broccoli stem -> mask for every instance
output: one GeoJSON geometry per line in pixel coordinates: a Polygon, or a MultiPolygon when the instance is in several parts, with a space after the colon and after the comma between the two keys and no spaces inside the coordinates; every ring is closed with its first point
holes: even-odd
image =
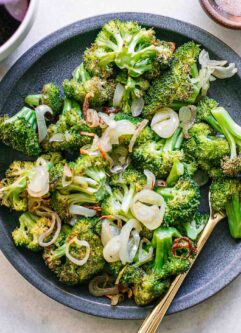
{"type": "Polygon", "coordinates": [[[174,146],[174,150],[178,150],[180,149],[184,138],[183,132],[182,129],[177,137],[176,142],[174,146]]]}
{"type": "Polygon", "coordinates": [[[77,112],[81,112],[80,105],[74,100],[67,98],[64,99],[63,113],[71,111],[71,109],[73,109],[74,108],[77,112]]]}
{"type": "Polygon", "coordinates": [[[199,71],[196,63],[195,63],[191,65],[191,74],[193,78],[194,78],[198,77],[199,73],[199,71]]]}
{"type": "Polygon", "coordinates": [[[60,247],[59,247],[52,252],[51,256],[51,260],[55,260],[60,258],[64,256],[66,252],[66,245],[67,247],[66,243],[64,244],[60,247]]]}
{"type": "Polygon", "coordinates": [[[217,121],[216,121],[214,117],[210,116],[208,116],[206,120],[209,125],[214,128],[217,132],[222,133],[223,133],[223,132],[217,121]]]}
{"type": "Polygon", "coordinates": [[[170,250],[172,246],[174,237],[181,237],[181,235],[177,230],[176,228],[168,227],[160,227],[154,231],[152,242],[153,246],[156,250],[155,253],[156,251],[154,262],[154,267],[153,265],[154,270],[160,270],[168,260],[171,254],[170,250]]]}
{"type": "Polygon", "coordinates": [[[36,107],[40,105],[41,104],[42,96],[44,95],[40,94],[35,94],[33,95],[28,95],[25,99],[25,103],[32,107],[36,107]]]}
{"type": "Polygon", "coordinates": [[[184,164],[178,161],[175,161],[173,165],[169,175],[166,181],[168,186],[172,187],[176,183],[180,176],[182,176],[184,173],[184,164]]]}
{"type": "Polygon", "coordinates": [[[84,65],[82,62],[81,65],[77,67],[74,71],[72,75],[73,75],[73,79],[77,81],[78,82],[85,82],[91,79],[91,78],[88,72],[85,70],[84,65]]]}
{"type": "Polygon", "coordinates": [[[176,191],[175,189],[167,187],[166,188],[162,188],[158,187],[156,190],[157,192],[163,196],[165,200],[168,200],[173,199],[174,196],[176,191]]]}
{"type": "Polygon", "coordinates": [[[241,208],[240,204],[239,193],[237,193],[233,195],[231,200],[226,204],[226,211],[228,219],[229,228],[231,236],[236,239],[241,238],[241,208]]]}
{"type": "Polygon", "coordinates": [[[34,215],[29,212],[27,212],[23,214],[19,217],[19,220],[21,229],[26,230],[24,231],[31,229],[37,221],[38,219],[38,217],[34,215]]]}
{"type": "Polygon", "coordinates": [[[211,111],[213,115],[223,130],[224,127],[225,129],[226,127],[227,131],[231,133],[231,135],[232,135],[239,140],[241,140],[241,127],[234,121],[226,110],[222,107],[217,107],[219,108],[214,109],[211,111]]]}
{"type": "Polygon", "coordinates": [[[216,120],[221,128],[221,132],[223,133],[227,140],[229,144],[231,152],[230,157],[231,159],[237,157],[237,147],[236,138],[237,140],[239,145],[241,138],[241,127],[233,121],[228,112],[223,108],[221,107],[217,107],[219,108],[214,109],[211,111],[216,120]]]}
{"type": "Polygon", "coordinates": [[[26,120],[27,121],[34,116],[36,118],[34,110],[31,109],[27,107],[23,107],[19,112],[12,117],[5,121],[8,123],[13,122],[17,119],[22,118],[26,120]]]}
{"type": "Polygon", "coordinates": [[[181,107],[186,106],[189,104],[185,101],[186,102],[182,101],[174,101],[168,106],[171,108],[175,110],[179,110],[181,107]]]}
{"type": "Polygon", "coordinates": [[[177,141],[179,141],[180,137],[179,139],[180,134],[181,136],[182,130],[179,126],[179,128],[177,128],[173,135],[169,138],[167,139],[163,148],[163,151],[166,152],[173,151],[174,149],[174,148],[178,149],[179,147],[176,148],[175,146],[176,146],[177,141]]]}

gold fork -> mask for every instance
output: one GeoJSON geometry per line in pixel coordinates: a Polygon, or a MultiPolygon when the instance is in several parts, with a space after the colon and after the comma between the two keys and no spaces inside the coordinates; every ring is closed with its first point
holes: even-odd
{"type": "MultiPolygon", "coordinates": [[[[177,276],[171,285],[167,293],[156,306],[150,314],[145,320],[142,325],[138,331],[138,333],[154,333],[157,331],[158,327],[166,313],[170,305],[178,291],[188,273],[190,269],[185,273],[177,276]]],[[[197,257],[214,229],[220,220],[221,221],[226,215],[219,213],[213,214],[211,207],[210,192],[209,194],[209,198],[210,216],[208,221],[198,241],[197,246],[197,252],[195,257],[191,259],[191,263],[190,268],[191,268],[197,257]]]]}

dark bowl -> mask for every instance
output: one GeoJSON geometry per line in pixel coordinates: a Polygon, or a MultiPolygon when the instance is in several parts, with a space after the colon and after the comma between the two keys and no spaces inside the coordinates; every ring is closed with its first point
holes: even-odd
{"type": "MultiPolygon", "coordinates": [[[[0,113],[7,113],[14,114],[23,105],[23,98],[30,92],[39,91],[44,83],[54,81],[60,85],[64,78],[71,76],[71,72],[80,62],[84,50],[94,39],[101,26],[110,19],[117,18],[125,20],[136,20],[142,25],[154,27],[159,38],[166,40],[174,41],[179,45],[192,39],[197,42],[210,52],[210,56],[214,58],[225,59],[236,64],[239,70],[239,74],[228,80],[214,82],[209,94],[214,97],[225,107],[229,110],[236,120],[241,120],[240,114],[241,104],[240,86],[241,82],[241,62],[238,55],[222,42],[208,33],[192,25],[169,18],[156,15],[140,13],[117,13],[94,17],[78,22],[56,32],[34,46],[21,57],[4,78],[0,84],[0,113]]],[[[61,303],[80,311],[95,315],[109,318],[130,319],[143,319],[151,309],[153,305],[142,308],[138,307],[131,301],[126,301],[116,307],[111,307],[108,300],[104,298],[96,298],[88,294],[87,286],[73,287],[68,287],[58,282],[55,276],[47,268],[44,264],[41,255],[16,248],[13,243],[11,236],[11,232],[17,224],[17,215],[1,206],[0,211],[0,244],[2,251],[15,268],[33,285],[50,297],[61,303]]],[[[168,313],[174,313],[192,306],[206,299],[220,290],[236,277],[241,272],[241,243],[233,240],[229,234],[226,221],[223,221],[215,230],[168,311],[168,313]]],[[[2,145],[0,145],[0,163],[2,176],[9,163],[15,159],[24,158],[24,156],[2,145]]],[[[208,204],[207,199],[208,187],[202,189],[202,197],[201,210],[208,212],[208,204]]]]}
{"type": "Polygon", "coordinates": [[[200,3],[202,7],[209,17],[210,17],[215,21],[221,25],[227,28],[239,30],[241,30],[241,16],[239,16],[233,15],[225,11],[218,6],[215,0],[200,0],[200,3]]]}

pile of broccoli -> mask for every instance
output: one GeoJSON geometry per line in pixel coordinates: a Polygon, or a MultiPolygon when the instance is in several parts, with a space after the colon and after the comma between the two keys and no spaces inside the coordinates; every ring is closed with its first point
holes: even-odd
{"type": "Polygon", "coordinates": [[[204,183],[197,177],[201,173],[211,182],[211,214],[222,213],[227,215],[231,237],[241,238],[241,184],[239,178],[241,170],[241,128],[221,106],[213,99],[203,96],[200,84],[198,59],[201,46],[191,41],[176,48],[175,42],[158,40],[153,29],[141,27],[138,23],[113,20],[105,24],[90,47],[85,51],[82,63],[72,72],[72,77],[63,81],[63,91],[54,83],[45,84],[40,92],[28,95],[21,110],[12,116],[7,115],[0,117],[0,141],[30,157],[19,161],[13,161],[0,182],[0,204],[13,211],[20,212],[19,222],[11,234],[16,246],[41,253],[45,263],[60,282],[69,285],[78,285],[100,275],[103,282],[108,274],[112,288],[98,286],[98,295],[117,296],[128,290],[137,305],[143,306],[164,295],[177,275],[187,272],[190,267],[190,258],[194,257],[197,242],[208,220],[208,215],[199,211],[201,197],[199,188],[204,183]],[[161,136],[152,125],[153,116],[168,107],[177,112],[178,124],[169,137],[161,136]],[[154,198],[162,199],[162,207],[155,201],[139,199],[143,212],[135,213],[133,206],[142,193],[148,193],[154,198]],[[130,229],[127,241],[129,259],[122,260],[123,235],[131,222],[138,227],[130,229]],[[144,222],[147,214],[162,211],[158,227],[153,228],[144,222]],[[188,124],[184,124],[179,109],[191,106],[194,113],[188,124]],[[115,237],[116,241],[114,245],[115,252],[107,261],[106,246],[115,237]],[[41,172],[44,178],[39,180],[41,172]]]}

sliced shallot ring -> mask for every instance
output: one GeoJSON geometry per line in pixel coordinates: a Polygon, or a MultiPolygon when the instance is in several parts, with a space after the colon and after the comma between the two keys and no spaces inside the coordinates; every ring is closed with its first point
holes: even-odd
{"type": "Polygon", "coordinates": [[[138,262],[140,263],[144,263],[151,259],[153,255],[153,248],[151,245],[150,248],[147,254],[145,255],[143,255],[143,246],[144,242],[146,244],[151,244],[151,243],[147,238],[143,238],[140,242],[140,244],[138,252],[138,262]]]}
{"type": "Polygon", "coordinates": [[[152,190],[153,189],[155,185],[156,179],[155,175],[149,170],[145,169],[144,172],[144,173],[147,178],[147,183],[144,189],[148,189],[152,190]]]}
{"type": "Polygon", "coordinates": [[[77,237],[75,237],[69,241],[66,246],[66,257],[73,263],[79,266],[83,266],[88,260],[90,255],[90,245],[87,241],[83,240],[79,240],[77,237]],[[81,247],[85,247],[86,249],[86,253],[84,258],[82,259],[78,259],[74,257],[70,254],[70,245],[73,245],[71,244],[76,244],[81,247]]]}
{"type": "Polygon", "coordinates": [[[121,240],[120,235],[117,235],[110,239],[104,247],[103,251],[103,255],[104,259],[108,262],[115,262],[120,260],[120,252],[121,240]]]}
{"type": "Polygon", "coordinates": [[[144,101],[143,97],[141,97],[133,99],[133,101],[131,105],[131,112],[133,117],[137,117],[140,116],[144,107],[145,102],[144,101]]]}
{"type": "Polygon", "coordinates": [[[149,120],[145,119],[143,121],[138,124],[136,129],[130,141],[129,145],[128,149],[129,147],[129,152],[132,152],[133,148],[138,137],[140,133],[148,123],[148,121],[149,120]]]}
{"type": "Polygon", "coordinates": [[[67,164],[65,164],[63,169],[62,184],[63,187],[66,187],[72,183],[73,177],[73,173],[72,171],[67,164]]]}
{"type": "Polygon", "coordinates": [[[61,229],[61,221],[59,217],[56,213],[53,213],[52,216],[52,223],[49,229],[45,232],[40,235],[38,239],[38,242],[41,247],[47,247],[53,244],[54,244],[58,237],[60,233],[61,229]],[[56,224],[56,230],[52,239],[48,242],[44,242],[44,239],[50,235],[53,231],[56,224]]]}
{"type": "Polygon", "coordinates": [[[86,217],[92,217],[96,215],[96,210],[88,208],[83,206],[77,205],[70,205],[69,209],[69,213],[73,215],[78,215],[86,217]]]}
{"type": "Polygon", "coordinates": [[[105,287],[101,288],[98,283],[102,283],[104,286],[108,281],[108,277],[107,275],[103,275],[101,276],[97,276],[92,279],[89,284],[89,290],[90,294],[94,296],[99,297],[107,295],[115,295],[119,293],[119,290],[117,285],[115,285],[112,287],[105,287]]]}
{"type": "Polygon", "coordinates": [[[49,191],[49,174],[47,169],[43,166],[38,166],[34,167],[32,171],[33,171],[32,178],[29,183],[27,189],[27,190],[30,196],[35,197],[41,197],[48,193],[49,191]]]}
{"type": "Polygon", "coordinates": [[[131,219],[122,227],[120,235],[120,249],[119,253],[120,259],[121,260],[123,264],[125,264],[129,262],[132,262],[133,258],[131,258],[129,253],[129,249],[128,244],[129,246],[129,241],[131,234],[132,230],[135,229],[138,233],[140,232],[142,228],[140,223],[135,219],[131,219]]]}
{"type": "Polygon", "coordinates": [[[101,226],[101,239],[103,246],[105,246],[111,238],[120,234],[120,228],[111,221],[108,219],[104,219],[101,226]]]}
{"type": "Polygon", "coordinates": [[[113,106],[115,107],[119,107],[121,104],[122,99],[124,94],[125,88],[122,84],[118,83],[117,83],[114,94],[113,99],[113,106]]]}
{"type": "Polygon", "coordinates": [[[47,127],[45,117],[46,112],[47,113],[51,113],[49,114],[53,115],[53,111],[52,110],[49,106],[45,105],[40,105],[35,108],[35,109],[38,130],[38,138],[40,143],[46,138],[47,134],[47,127]]]}
{"type": "Polygon", "coordinates": [[[145,225],[149,230],[153,230],[159,227],[162,223],[165,211],[165,201],[161,195],[151,190],[144,189],[138,193],[134,196],[133,201],[131,208],[131,211],[135,218],[145,225]]]}
{"type": "Polygon", "coordinates": [[[178,115],[175,111],[170,108],[166,107],[163,107],[155,114],[152,120],[151,125],[152,130],[162,138],[167,138],[171,137],[178,127],[179,125],[179,119],[178,115]]]}

